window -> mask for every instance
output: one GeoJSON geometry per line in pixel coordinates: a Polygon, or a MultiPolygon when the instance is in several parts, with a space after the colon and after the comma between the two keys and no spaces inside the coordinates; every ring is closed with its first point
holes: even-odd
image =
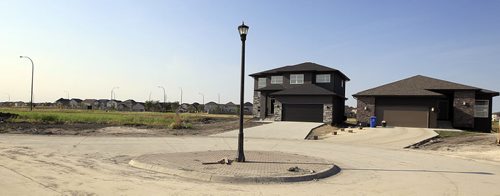
{"type": "Polygon", "coordinates": [[[291,74],[290,77],[290,84],[303,84],[304,82],[304,74],[291,74]]]}
{"type": "Polygon", "coordinates": [[[258,78],[258,88],[261,88],[266,87],[266,78],[258,78]]]}
{"type": "Polygon", "coordinates": [[[341,87],[344,88],[345,84],[345,80],[341,80],[341,87]]]}
{"type": "Polygon", "coordinates": [[[283,76],[271,76],[271,84],[282,84],[283,82],[283,76]]]}
{"type": "Polygon", "coordinates": [[[316,77],[316,83],[330,83],[330,81],[331,75],[329,74],[317,74],[316,77]]]}
{"type": "Polygon", "coordinates": [[[475,101],[474,110],[474,117],[481,118],[488,118],[489,116],[489,101],[487,100],[477,100],[475,101]]]}

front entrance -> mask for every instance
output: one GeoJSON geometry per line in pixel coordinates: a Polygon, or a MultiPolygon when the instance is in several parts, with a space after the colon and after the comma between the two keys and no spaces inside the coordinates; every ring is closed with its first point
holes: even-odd
{"type": "Polygon", "coordinates": [[[266,108],[267,114],[266,112],[266,116],[273,116],[274,114],[275,98],[271,97],[270,96],[267,100],[266,108]]]}

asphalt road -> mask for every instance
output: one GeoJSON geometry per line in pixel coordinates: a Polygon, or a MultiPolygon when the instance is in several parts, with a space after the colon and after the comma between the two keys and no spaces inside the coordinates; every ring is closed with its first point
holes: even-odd
{"type": "Polygon", "coordinates": [[[200,182],[134,168],[126,164],[132,157],[147,153],[179,152],[217,150],[236,150],[236,138],[200,137],[175,137],[155,138],[133,137],[89,137],[55,136],[0,135],[0,195],[49,195],[72,194],[125,195],[499,195],[498,188],[500,181],[500,163],[468,160],[435,154],[431,152],[384,148],[368,145],[343,143],[339,144],[327,141],[255,139],[247,139],[245,145],[246,149],[253,150],[281,151],[325,158],[337,164],[342,169],[341,173],[333,177],[310,182],[278,184],[233,184],[200,182]]]}

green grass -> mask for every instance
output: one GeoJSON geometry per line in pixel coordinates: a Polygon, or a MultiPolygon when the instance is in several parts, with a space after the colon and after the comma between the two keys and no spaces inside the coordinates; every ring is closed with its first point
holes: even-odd
{"type": "Polygon", "coordinates": [[[458,137],[471,136],[476,135],[479,133],[465,131],[461,132],[455,131],[436,131],[436,133],[438,133],[441,138],[458,137]]]}
{"type": "MultiPolygon", "coordinates": [[[[10,122],[50,123],[68,124],[81,123],[86,123],[116,125],[135,125],[158,126],[168,126],[174,122],[175,113],[165,113],[143,112],[122,112],[112,111],[108,112],[96,110],[89,111],[87,110],[70,110],[48,109],[35,110],[31,112],[26,109],[6,108],[0,108],[0,112],[9,113],[13,113],[19,115],[16,119],[9,119],[10,122]]],[[[188,123],[197,122],[207,118],[222,120],[227,119],[236,119],[236,115],[222,115],[200,114],[180,114],[182,121],[188,123]]]]}

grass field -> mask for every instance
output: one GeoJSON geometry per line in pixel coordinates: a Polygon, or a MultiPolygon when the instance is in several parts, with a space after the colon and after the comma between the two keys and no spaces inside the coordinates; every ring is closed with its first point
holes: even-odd
{"type": "MultiPolygon", "coordinates": [[[[13,119],[9,119],[10,122],[50,123],[70,124],[75,123],[88,123],[114,125],[134,125],[157,126],[169,126],[175,119],[176,113],[137,112],[126,112],[91,110],[93,111],[85,110],[71,110],[49,109],[38,109],[31,112],[27,109],[5,108],[0,108],[0,112],[17,114],[19,117],[13,119]]],[[[179,115],[182,121],[189,123],[201,121],[208,118],[218,120],[226,120],[237,119],[237,115],[223,115],[183,113],[179,115]]]]}

